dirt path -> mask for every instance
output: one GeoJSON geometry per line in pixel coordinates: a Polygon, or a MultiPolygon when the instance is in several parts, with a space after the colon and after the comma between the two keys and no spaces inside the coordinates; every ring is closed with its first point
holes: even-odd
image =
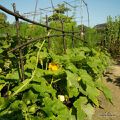
{"type": "Polygon", "coordinates": [[[120,120],[120,65],[114,65],[110,66],[110,67],[107,73],[106,72],[105,80],[106,78],[105,82],[106,86],[109,86],[107,87],[111,90],[113,98],[113,104],[115,105],[113,105],[107,101],[106,100],[104,96],[102,94],[99,99],[101,102],[101,106],[105,109],[100,108],[96,108],[96,111],[93,117],[93,120],[120,120]]]}

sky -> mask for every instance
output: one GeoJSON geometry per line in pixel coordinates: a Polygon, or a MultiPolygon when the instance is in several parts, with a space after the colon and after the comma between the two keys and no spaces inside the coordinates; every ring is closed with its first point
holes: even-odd
{"type": "MultiPolygon", "coordinates": [[[[120,16],[120,0],[83,0],[87,3],[89,11],[90,21],[90,26],[92,27],[98,24],[105,23],[107,19],[107,15],[108,17],[109,15],[113,17],[118,16],[120,16]]],[[[79,25],[81,22],[81,16],[83,16],[82,23],[86,25],[88,24],[88,19],[86,9],[86,7],[83,3],[82,6],[82,10],[81,7],[81,0],[53,0],[53,5],[56,6],[58,4],[63,3],[63,1],[65,1],[69,3],[70,5],[75,6],[76,6],[76,10],[72,7],[68,5],[71,10],[71,12],[68,12],[68,15],[72,15],[74,14],[76,19],[75,19],[78,23],[79,25]]],[[[16,8],[19,12],[20,14],[24,15],[24,13],[33,12],[35,11],[35,5],[37,0],[0,0],[0,5],[1,5],[13,11],[12,4],[12,3],[16,3],[16,8]]],[[[40,12],[40,9],[43,8],[51,7],[51,0],[38,0],[37,11],[40,12]]],[[[8,21],[10,22],[14,22],[15,18],[7,14],[8,21]]],[[[46,14],[50,15],[50,13],[44,11],[44,12],[41,16],[42,17],[46,14]]],[[[36,21],[40,20],[40,14],[39,16],[35,18],[36,21]]],[[[29,19],[33,19],[33,15],[32,17],[28,17],[29,19]]],[[[52,8],[48,9],[51,10],[52,10],[52,8]]]]}

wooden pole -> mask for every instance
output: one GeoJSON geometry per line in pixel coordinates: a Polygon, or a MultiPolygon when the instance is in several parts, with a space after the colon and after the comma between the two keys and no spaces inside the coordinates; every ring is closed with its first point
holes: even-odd
{"type": "MultiPolygon", "coordinates": [[[[19,57],[20,61],[19,66],[20,69],[19,76],[22,82],[24,79],[24,64],[23,57],[22,48],[20,48],[19,51],[19,57]]],[[[15,17],[16,23],[16,32],[18,43],[18,45],[21,45],[20,37],[19,33],[20,29],[19,24],[19,18],[17,17],[15,17]]],[[[13,7],[14,13],[19,14],[19,13],[20,12],[16,11],[16,7],[15,3],[13,3],[13,7]]]]}

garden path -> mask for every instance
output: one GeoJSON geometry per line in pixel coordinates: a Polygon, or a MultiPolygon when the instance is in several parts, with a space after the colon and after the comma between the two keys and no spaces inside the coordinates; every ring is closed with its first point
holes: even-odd
{"type": "Polygon", "coordinates": [[[107,87],[111,90],[113,98],[113,105],[107,101],[106,100],[103,94],[101,94],[100,98],[99,96],[100,103],[102,108],[97,108],[95,109],[95,113],[93,117],[93,120],[120,120],[120,62],[119,64],[115,64],[114,62],[114,64],[110,66],[104,77],[105,80],[104,81],[107,87]]]}

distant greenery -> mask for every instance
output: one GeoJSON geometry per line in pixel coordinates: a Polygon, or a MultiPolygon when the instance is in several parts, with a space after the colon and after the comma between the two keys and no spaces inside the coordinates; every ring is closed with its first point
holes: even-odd
{"type": "Polygon", "coordinates": [[[117,57],[117,55],[120,55],[120,16],[118,17],[113,18],[109,16],[107,20],[107,27],[105,33],[105,47],[106,47],[113,57],[117,57]]]}
{"type": "Polygon", "coordinates": [[[102,25],[102,28],[100,24],[100,26],[98,26],[97,30],[100,35],[100,40],[101,44],[100,44],[103,48],[104,49],[105,49],[111,54],[113,58],[117,58],[118,57],[119,59],[120,53],[120,16],[116,16],[115,18],[112,18],[110,15],[107,19],[107,23],[102,25]]]}

